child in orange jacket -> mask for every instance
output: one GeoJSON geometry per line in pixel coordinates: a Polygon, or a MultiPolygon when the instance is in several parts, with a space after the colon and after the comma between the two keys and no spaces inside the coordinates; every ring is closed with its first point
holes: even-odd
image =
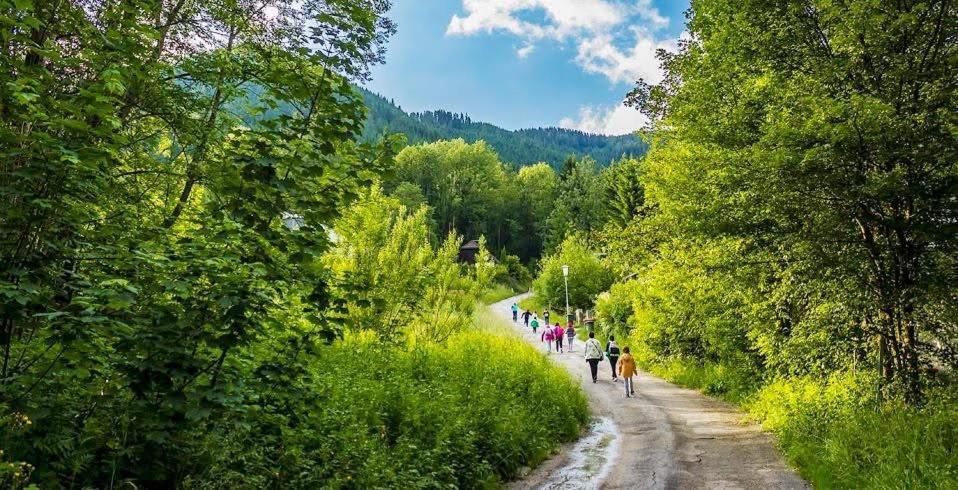
{"type": "Polygon", "coordinates": [[[626,397],[630,397],[635,394],[634,390],[632,377],[637,373],[637,367],[634,357],[630,354],[630,350],[627,346],[623,348],[623,354],[618,361],[618,373],[623,378],[625,387],[626,397]]]}

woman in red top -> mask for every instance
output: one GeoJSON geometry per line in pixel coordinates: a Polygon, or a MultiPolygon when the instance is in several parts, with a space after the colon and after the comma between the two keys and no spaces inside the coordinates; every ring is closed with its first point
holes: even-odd
{"type": "Polygon", "coordinates": [[[553,336],[555,340],[556,344],[556,351],[560,353],[563,352],[563,344],[564,330],[557,321],[553,329],[553,336]]]}
{"type": "Polygon", "coordinates": [[[541,335],[541,340],[547,343],[548,348],[548,352],[551,353],[552,351],[552,347],[554,339],[554,332],[552,328],[551,329],[547,323],[541,335]]]}

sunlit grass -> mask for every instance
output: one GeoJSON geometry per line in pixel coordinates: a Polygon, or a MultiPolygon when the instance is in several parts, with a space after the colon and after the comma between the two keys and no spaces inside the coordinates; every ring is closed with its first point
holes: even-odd
{"type": "Polygon", "coordinates": [[[494,335],[506,337],[513,337],[520,341],[515,330],[508,319],[503,318],[491,310],[488,306],[482,305],[478,305],[473,317],[473,326],[477,329],[494,335]]]}
{"type": "Polygon", "coordinates": [[[535,294],[532,294],[523,299],[518,303],[520,307],[525,310],[535,311],[541,314],[542,310],[546,307],[541,297],[535,294]]]}
{"type": "Polygon", "coordinates": [[[491,287],[482,293],[481,298],[482,303],[487,304],[492,304],[514,296],[520,292],[518,291],[508,285],[502,284],[496,284],[491,287]]]}
{"type": "MultiPolygon", "coordinates": [[[[559,444],[577,438],[588,419],[588,403],[577,382],[532,346],[504,330],[509,327],[483,306],[473,328],[456,334],[443,343],[420,343],[408,348],[383,344],[373,337],[357,335],[318,350],[323,366],[308,373],[304,394],[312,398],[314,410],[293,414],[300,423],[296,430],[284,434],[285,441],[302,450],[284,454],[284,465],[302,470],[284,477],[283,486],[302,488],[495,488],[515,477],[523,466],[534,466],[550,455],[559,444]]],[[[254,425],[238,424],[236,429],[208,442],[217,448],[215,471],[193,482],[197,486],[239,486],[252,481],[268,482],[274,476],[269,468],[241,466],[242,472],[233,471],[234,465],[265,441],[254,425]]]]}
{"type": "Polygon", "coordinates": [[[814,487],[822,488],[958,488],[958,404],[954,393],[935,392],[930,398],[936,402],[922,408],[910,407],[898,402],[874,402],[874,379],[863,373],[837,373],[827,378],[803,377],[774,381],[764,385],[755,377],[718,365],[704,365],[678,360],[650,362],[640,359],[643,368],[662,378],[742,405],[748,414],[776,435],[785,456],[814,487]]]}

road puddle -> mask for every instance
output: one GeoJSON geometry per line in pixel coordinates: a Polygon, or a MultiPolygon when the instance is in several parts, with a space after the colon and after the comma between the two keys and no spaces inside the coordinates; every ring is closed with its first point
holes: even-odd
{"type": "Polygon", "coordinates": [[[594,418],[590,425],[587,434],[576,443],[570,451],[567,465],[552,472],[541,485],[536,485],[537,489],[590,489],[597,488],[609,473],[613,464],[619,440],[615,424],[611,418],[605,417],[594,418]]]}

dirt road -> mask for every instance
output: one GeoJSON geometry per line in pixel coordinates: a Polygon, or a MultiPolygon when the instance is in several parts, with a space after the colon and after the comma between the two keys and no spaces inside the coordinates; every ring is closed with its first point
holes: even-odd
{"type": "MultiPolygon", "coordinates": [[[[531,472],[526,478],[513,484],[513,488],[544,488],[548,489],[585,488],[620,488],[797,489],[809,487],[782,459],[771,437],[754,424],[743,424],[744,414],[731,405],[674,385],[643,372],[635,379],[636,397],[626,399],[623,384],[611,382],[611,368],[607,359],[600,364],[599,382],[594,384],[582,355],[582,343],[576,342],[573,353],[551,354],[552,358],[579,380],[589,400],[595,422],[582,440],[563,449],[558,455],[531,472]]],[[[514,327],[525,340],[545,351],[546,347],[520,320],[514,327]]],[[[522,297],[518,296],[492,305],[492,309],[511,323],[510,305],[522,297]]]]}

